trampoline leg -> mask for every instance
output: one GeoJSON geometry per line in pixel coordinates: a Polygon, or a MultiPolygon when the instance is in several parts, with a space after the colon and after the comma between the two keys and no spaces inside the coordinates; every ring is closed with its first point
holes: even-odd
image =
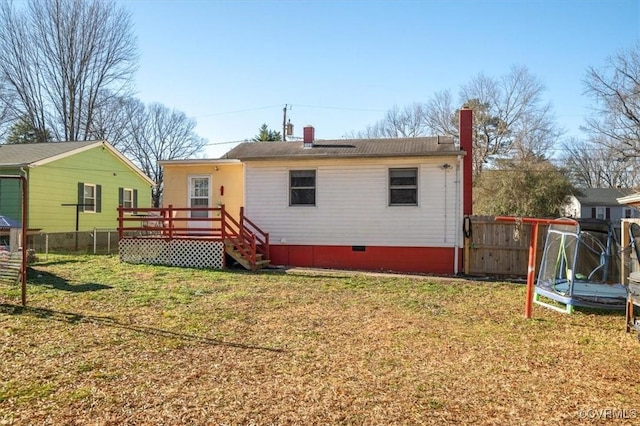
{"type": "Polygon", "coordinates": [[[629,296],[627,297],[626,308],[626,313],[625,317],[626,327],[626,333],[630,333],[631,331],[631,323],[633,315],[633,309],[634,309],[631,297],[629,296]]]}
{"type": "Polygon", "coordinates": [[[565,308],[562,308],[543,301],[540,294],[536,293],[534,293],[534,300],[533,298],[534,303],[547,308],[550,309],[557,311],[555,312],[566,313],[571,314],[573,311],[573,306],[571,305],[565,305],[565,308]]]}

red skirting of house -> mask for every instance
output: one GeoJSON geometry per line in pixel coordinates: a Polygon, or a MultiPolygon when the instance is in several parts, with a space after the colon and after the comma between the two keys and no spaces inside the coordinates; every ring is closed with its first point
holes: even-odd
{"type": "Polygon", "coordinates": [[[270,245],[270,256],[272,265],[278,265],[340,269],[349,269],[378,271],[382,270],[387,271],[442,274],[454,274],[454,255],[455,249],[450,247],[391,247],[369,246],[340,246],[270,245]]]}

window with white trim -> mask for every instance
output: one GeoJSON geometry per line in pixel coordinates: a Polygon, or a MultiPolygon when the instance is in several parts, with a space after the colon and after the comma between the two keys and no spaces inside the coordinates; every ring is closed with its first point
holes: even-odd
{"type": "Polygon", "coordinates": [[[606,216],[606,212],[607,208],[605,207],[599,206],[595,208],[595,214],[594,218],[600,219],[603,220],[607,218],[606,216]]]}
{"type": "Polygon", "coordinates": [[[77,191],[77,203],[79,211],[97,213],[101,213],[101,185],[88,183],[78,182],[77,191]]]}
{"type": "Polygon", "coordinates": [[[84,186],[83,209],[84,212],[96,212],[96,199],[97,201],[96,192],[96,185],[92,184],[85,183],[84,186]]]}
{"type": "Polygon", "coordinates": [[[126,208],[130,208],[134,207],[133,198],[133,189],[123,188],[123,191],[122,206],[126,208]]]}
{"type": "MultiPolygon", "coordinates": [[[[208,208],[210,205],[210,177],[206,176],[193,176],[189,178],[189,207],[194,208],[201,207],[208,208]]],[[[209,211],[190,211],[190,217],[197,218],[205,218],[209,216],[209,211]]]]}
{"type": "Polygon", "coordinates": [[[292,170],[289,172],[290,192],[290,197],[289,206],[316,206],[316,170],[292,170]]]}
{"type": "Polygon", "coordinates": [[[391,168],[389,171],[389,206],[418,206],[418,168],[391,168]]]}

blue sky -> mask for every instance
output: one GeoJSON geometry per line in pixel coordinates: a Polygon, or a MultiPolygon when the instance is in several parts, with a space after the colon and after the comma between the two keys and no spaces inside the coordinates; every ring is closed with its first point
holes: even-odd
{"type": "Polygon", "coordinates": [[[579,128],[592,102],[583,95],[583,80],[588,66],[604,66],[607,57],[640,41],[640,0],[440,0],[343,0],[287,1],[265,0],[130,0],[121,2],[131,12],[141,55],[135,85],[138,97],[145,102],[158,102],[184,112],[198,121],[197,132],[210,141],[204,156],[215,159],[233,147],[234,142],[252,138],[263,123],[276,130],[281,130],[284,104],[292,105],[287,114],[294,126],[294,136],[301,136],[303,126],[312,124],[318,139],[340,138],[349,132],[361,130],[379,120],[389,108],[427,101],[435,92],[450,89],[457,100],[459,88],[481,72],[494,78],[506,74],[513,65],[525,65],[545,86],[544,99],[552,103],[559,125],[571,136],[580,136],[579,128]]]}

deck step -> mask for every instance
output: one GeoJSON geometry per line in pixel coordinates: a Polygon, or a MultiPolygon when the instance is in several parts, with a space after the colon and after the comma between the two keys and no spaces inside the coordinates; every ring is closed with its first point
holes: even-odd
{"type": "Polygon", "coordinates": [[[250,260],[245,257],[233,244],[229,242],[225,242],[225,252],[246,269],[254,271],[267,267],[270,263],[269,259],[264,259],[264,255],[260,253],[256,253],[256,261],[253,265],[250,260]]]}

